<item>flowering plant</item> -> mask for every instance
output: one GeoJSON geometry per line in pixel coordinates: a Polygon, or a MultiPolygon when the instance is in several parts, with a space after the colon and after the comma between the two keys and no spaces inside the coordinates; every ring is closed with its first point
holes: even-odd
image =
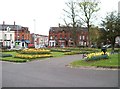
{"type": "Polygon", "coordinates": [[[49,54],[39,55],[31,55],[21,54],[17,54],[16,56],[15,54],[15,58],[30,59],[32,59],[41,58],[51,57],[53,56],[49,54]]]}
{"type": "Polygon", "coordinates": [[[95,53],[91,53],[86,56],[86,60],[97,60],[104,59],[108,59],[108,58],[110,54],[107,52],[104,54],[104,52],[99,52],[95,53]]]}
{"type": "Polygon", "coordinates": [[[50,54],[50,50],[42,49],[24,49],[19,53],[26,54],[50,54]]]}

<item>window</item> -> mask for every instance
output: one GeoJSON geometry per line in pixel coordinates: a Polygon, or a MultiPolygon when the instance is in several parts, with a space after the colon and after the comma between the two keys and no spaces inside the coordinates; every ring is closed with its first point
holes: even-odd
{"type": "Polygon", "coordinates": [[[81,41],[81,37],[80,35],[80,39],[81,41]]]}
{"type": "MultiPolygon", "coordinates": [[[[57,35],[55,35],[55,39],[57,39],[57,35]]],[[[46,40],[47,40],[47,39],[46,38],[46,40]]]]}
{"type": "Polygon", "coordinates": [[[10,40],[12,40],[12,34],[10,34],[10,40]]]}
{"type": "Polygon", "coordinates": [[[65,39],[67,39],[67,36],[65,34],[65,39]]]}
{"type": "Polygon", "coordinates": [[[60,39],[62,39],[62,34],[60,34],[60,39]]]}
{"type": "Polygon", "coordinates": [[[87,39],[88,41],[88,37],[87,35],[87,39]]]}
{"type": "Polygon", "coordinates": [[[50,39],[52,39],[52,36],[50,36],[50,39]]]}
{"type": "Polygon", "coordinates": [[[5,34],[4,37],[5,41],[7,38],[7,34],[5,34]]]}
{"type": "Polygon", "coordinates": [[[24,39],[24,35],[22,35],[22,39],[24,39]]]}
{"type": "Polygon", "coordinates": [[[83,36],[83,41],[85,38],[85,36],[83,36]]]}

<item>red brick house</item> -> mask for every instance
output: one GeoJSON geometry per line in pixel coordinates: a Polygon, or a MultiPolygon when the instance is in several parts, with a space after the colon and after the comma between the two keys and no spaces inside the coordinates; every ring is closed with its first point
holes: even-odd
{"type": "MultiPolygon", "coordinates": [[[[75,43],[74,42],[72,36],[72,27],[51,27],[49,31],[49,39],[48,37],[49,41],[49,47],[70,47],[74,46],[75,43]]],[[[76,29],[77,33],[76,31],[76,46],[88,46],[89,42],[88,41],[88,32],[87,28],[82,27],[80,28],[81,27],[76,27],[77,31],[76,29]]]]}

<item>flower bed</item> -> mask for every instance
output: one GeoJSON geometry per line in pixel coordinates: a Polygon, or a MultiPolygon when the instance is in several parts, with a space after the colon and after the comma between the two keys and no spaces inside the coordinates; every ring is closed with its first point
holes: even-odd
{"type": "Polygon", "coordinates": [[[25,54],[50,54],[50,50],[42,49],[25,49],[21,51],[18,53],[25,54]]]}
{"type": "Polygon", "coordinates": [[[94,53],[88,54],[86,58],[85,59],[85,60],[90,61],[90,60],[94,60],[107,59],[109,58],[109,53],[107,53],[107,51],[105,55],[103,52],[97,52],[99,53],[94,53]]]}
{"type": "Polygon", "coordinates": [[[39,55],[31,55],[21,54],[17,54],[16,56],[15,54],[15,58],[30,59],[32,59],[41,58],[51,57],[53,56],[49,54],[39,55]]]}

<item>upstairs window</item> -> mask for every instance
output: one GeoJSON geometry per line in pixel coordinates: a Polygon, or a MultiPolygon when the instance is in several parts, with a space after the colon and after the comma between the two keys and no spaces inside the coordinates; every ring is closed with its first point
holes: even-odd
{"type": "Polygon", "coordinates": [[[51,35],[50,37],[51,41],[53,38],[51,35]]]}
{"type": "Polygon", "coordinates": [[[83,36],[83,41],[85,38],[85,36],[83,36]]]}
{"type": "Polygon", "coordinates": [[[5,34],[4,37],[5,41],[7,38],[7,34],[5,34]]]}
{"type": "Polygon", "coordinates": [[[12,40],[12,34],[10,34],[10,40],[12,40]]]}
{"type": "Polygon", "coordinates": [[[82,39],[81,35],[80,37],[80,41],[82,39]]]}
{"type": "Polygon", "coordinates": [[[62,39],[62,34],[60,34],[60,39],[62,39]]]}

